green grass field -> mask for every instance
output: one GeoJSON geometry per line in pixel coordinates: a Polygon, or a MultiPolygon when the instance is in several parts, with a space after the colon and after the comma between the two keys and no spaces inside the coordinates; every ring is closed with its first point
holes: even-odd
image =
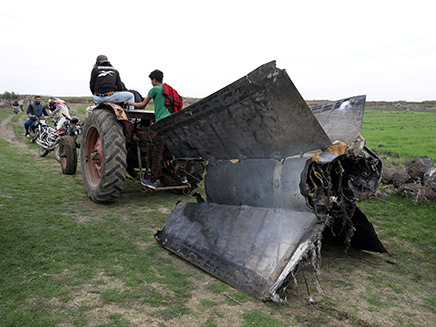
{"type": "Polygon", "coordinates": [[[392,157],[395,163],[404,163],[405,159],[428,155],[436,160],[436,114],[431,112],[395,111],[389,111],[367,110],[365,113],[362,131],[362,135],[367,139],[367,146],[378,153],[380,153],[382,158],[392,157]]]}
{"type": "MultiPolygon", "coordinates": [[[[413,205],[413,199],[391,196],[385,200],[373,199],[359,204],[393,257],[350,249],[346,254],[341,244],[323,244],[321,282],[325,295],[318,294],[314,285],[314,273],[309,269],[304,273],[316,304],[309,305],[304,279],[299,275],[297,284],[288,290],[288,303],[281,305],[260,302],[214,278],[160,247],[154,239],[154,233],[163,227],[170,212],[178,200],[195,201],[194,197],[163,193],[146,192],[139,183],[127,179],[121,198],[113,204],[103,205],[90,202],[85,193],[79,168],[75,176],[62,175],[60,166],[50,153],[45,159],[38,156],[38,147],[22,137],[24,114],[16,116],[0,110],[0,128],[10,130],[15,139],[8,141],[0,138],[0,326],[272,326],[436,326],[436,204],[432,202],[413,205]]],[[[436,113],[400,112],[369,110],[365,113],[362,135],[367,139],[367,145],[391,163],[400,163],[409,157],[429,155],[436,159],[435,132],[436,113]]],[[[86,106],[77,106],[72,109],[83,118],[86,106]]]]}

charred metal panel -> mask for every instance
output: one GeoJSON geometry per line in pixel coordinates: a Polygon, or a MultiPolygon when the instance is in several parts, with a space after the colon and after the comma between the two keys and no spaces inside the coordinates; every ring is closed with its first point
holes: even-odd
{"type": "Polygon", "coordinates": [[[357,206],[352,218],[353,226],[355,230],[352,238],[351,239],[351,246],[358,249],[370,251],[384,253],[388,251],[386,249],[379,239],[373,226],[368,220],[361,210],[357,206]]]}
{"type": "Polygon", "coordinates": [[[273,208],[277,207],[302,211],[312,211],[306,204],[306,200],[301,191],[301,187],[305,188],[305,180],[304,169],[308,161],[310,161],[313,153],[302,156],[289,157],[282,160],[268,159],[250,159],[234,161],[224,160],[209,162],[205,183],[206,194],[209,202],[231,205],[244,205],[273,208]]]}
{"type": "Polygon", "coordinates": [[[310,108],[318,121],[332,142],[339,140],[347,144],[349,144],[358,138],[361,132],[366,96],[365,95],[353,97],[340,100],[317,106],[311,106],[310,108]]]}
{"type": "Polygon", "coordinates": [[[283,300],[283,294],[289,281],[298,270],[304,257],[310,255],[315,255],[316,249],[313,241],[319,237],[324,225],[319,223],[317,218],[313,213],[288,210],[279,208],[266,208],[243,206],[232,206],[209,203],[196,204],[192,203],[180,202],[171,213],[163,229],[155,235],[156,240],[164,247],[225,282],[259,299],[279,301],[283,300]]]}
{"type": "Polygon", "coordinates": [[[171,152],[177,157],[200,157],[204,159],[265,158],[272,158],[279,159],[324,147],[330,145],[330,140],[285,71],[278,69],[274,61],[261,66],[242,78],[202,100],[156,123],[154,128],[161,135],[171,152]]]}

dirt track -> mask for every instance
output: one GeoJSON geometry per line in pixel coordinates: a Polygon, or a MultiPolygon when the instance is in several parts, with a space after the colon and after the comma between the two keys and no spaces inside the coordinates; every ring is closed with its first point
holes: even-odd
{"type": "MultiPolygon", "coordinates": [[[[17,124],[23,124],[24,120],[22,116],[17,123],[12,123],[12,118],[15,116],[10,116],[0,122],[0,137],[8,142],[13,144],[14,146],[25,147],[25,144],[22,143],[17,140],[14,133],[13,126],[17,124]]],[[[24,132],[24,126],[23,128],[23,134],[24,132]]]]}

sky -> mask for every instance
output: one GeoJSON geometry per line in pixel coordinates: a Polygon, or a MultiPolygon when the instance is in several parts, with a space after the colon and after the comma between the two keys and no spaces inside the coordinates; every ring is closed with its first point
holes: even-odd
{"type": "Polygon", "coordinates": [[[246,75],[263,64],[276,59],[278,68],[285,70],[305,100],[334,100],[365,94],[368,101],[415,101],[436,100],[436,4],[434,0],[397,1],[385,0],[348,1],[330,0],[260,0],[231,0],[199,1],[195,0],[137,1],[92,1],[13,0],[1,4],[0,15],[0,93],[7,91],[22,94],[37,94],[51,96],[92,96],[89,87],[90,73],[98,55],[105,54],[117,69],[126,87],[146,95],[151,87],[148,75],[154,68],[164,71],[164,81],[186,97],[205,97],[246,75]]]}

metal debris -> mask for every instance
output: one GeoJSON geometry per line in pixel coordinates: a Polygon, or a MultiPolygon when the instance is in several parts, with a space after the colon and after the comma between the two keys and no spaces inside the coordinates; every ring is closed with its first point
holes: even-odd
{"type": "Polygon", "coordinates": [[[179,202],[171,213],[164,227],[154,236],[161,245],[223,281],[259,299],[281,302],[286,300],[285,290],[303,268],[310,263],[319,274],[322,233],[327,228],[349,246],[372,251],[385,252],[385,248],[378,238],[371,224],[355,204],[361,193],[375,192],[381,176],[382,163],[373,152],[365,147],[365,139],[360,136],[365,96],[360,96],[337,101],[321,106],[309,108],[284,70],[277,69],[274,61],[260,67],[244,77],[204,99],[157,123],[155,127],[176,157],[200,157],[208,161],[205,183],[207,202],[201,203],[179,202]]]}

